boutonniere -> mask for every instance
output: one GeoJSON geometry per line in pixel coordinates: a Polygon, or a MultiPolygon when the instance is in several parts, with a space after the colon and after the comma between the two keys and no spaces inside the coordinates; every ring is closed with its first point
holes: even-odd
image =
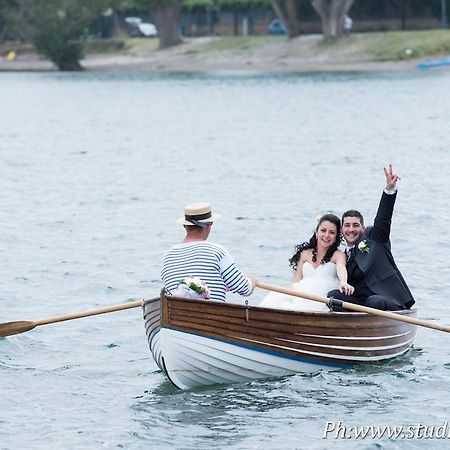
{"type": "Polygon", "coordinates": [[[368,245],[366,240],[362,240],[358,245],[358,249],[362,252],[367,253],[369,253],[370,249],[368,245]]]}

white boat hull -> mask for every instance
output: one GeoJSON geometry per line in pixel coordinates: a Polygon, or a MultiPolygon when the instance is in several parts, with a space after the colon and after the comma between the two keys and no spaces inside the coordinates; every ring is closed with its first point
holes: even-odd
{"type": "MultiPolygon", "coordinates": [[[[164,296],[160,299],[148,301],[144,304],[144,318],[150,350],[157,364],[175,386],[181,389],[188,389],[209,385],[247,382],[258,379],[291,375],[297,373],[311,373],[322,369],[331,370],[384,361],[403,355],[412,347],[417,326],[395,320],[376,317],[361,313],[328,313],[283,311],[221,303],[182,299],[164,296]]],[[[401,315],[414,315],[416,311],[401,311],[401,315]]]]}
{"type": "Polygon", "coordinates": [[[155,360],[164,360],[162,369],[166,371],[168,377],[179,389],[189,389],[201,386],[217,384],[226,384],[240,382],[247,382],[257,379],[290,375],[297,373],[311,373],[323,368],[335,370],[346,366],[310,362],[278,356],[268,352],[255,350],[214,339],[169,329],[163,328],[159,331],[160,350],[164,358],[157,354],[155,360]]]}

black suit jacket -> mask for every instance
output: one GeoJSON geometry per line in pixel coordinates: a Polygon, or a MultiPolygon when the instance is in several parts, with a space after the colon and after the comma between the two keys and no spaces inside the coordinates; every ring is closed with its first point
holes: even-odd
{"type": "MultiPolygon", "coordinates": [[[[415,302],[413,297],[404,279],[394,261],[391,251],[390,238],[391,222],[397,193],[393,194],[387,194],[383,192],[373,226],[367,227],[364,231],[359,242],[355,247],[353,251],[355,262],[364,275],[364,281],[371,291],[394,301],[405,308],[410,308],[415,302]],[[367,252],[361,250],[358,246],[363,240],[368,248],[367,252]]],[[[349,272],[349,284],[354,285],[356,291],[362,282],[352,278],[349,272]]]]}

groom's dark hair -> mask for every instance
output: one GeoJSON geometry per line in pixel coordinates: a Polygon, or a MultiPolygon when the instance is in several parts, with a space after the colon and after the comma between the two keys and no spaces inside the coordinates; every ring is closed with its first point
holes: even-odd
{"type": "Polygon", "coordinates": [[[349,210],[345,212],[344,212],[342,216],[342,220],[341,223],[343,224],[345,218],[348,217],[357,217],[360,221],[362,226],[364,226],[364,220],[363,216],[359,211],[355,210],[349,210]]]}

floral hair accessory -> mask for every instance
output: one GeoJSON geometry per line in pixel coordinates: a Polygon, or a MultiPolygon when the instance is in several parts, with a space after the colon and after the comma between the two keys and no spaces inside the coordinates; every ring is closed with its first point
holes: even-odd
{"type": "Polygon", "coordinates": [[[370,249],[366,241],[367,240],[363,240],[358,244],[358,248],[361,252],[368,253],[369,253],[370,249]]]}
{"type": "Polygon", "coordinates": [[[206,299],[210,299],[210,293],[208,288],[206,284],[199,278],[190,276],[183,279],[179,281],[179,286],[185,286],[189,289],[197,294],[201,298],[206,299]]]}

